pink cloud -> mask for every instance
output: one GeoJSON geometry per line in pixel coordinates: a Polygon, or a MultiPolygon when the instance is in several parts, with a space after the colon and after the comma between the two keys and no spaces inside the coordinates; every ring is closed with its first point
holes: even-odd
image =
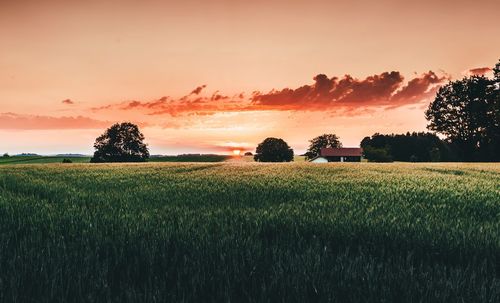
{"type": "MultiPolygon", "coordinates": [[[[72,116],[55,117],[51,116],[27,115],[12,113],[0,113],[0,129],[15,130],[38,130],[42,129],[46,130],[57,129],[103,129],[111,126],[114,122],[98,120],[92,118],[81,116],[72,117],[72,116]]],[[[147,126],[147,123],[137,123],[142,126],[147,126]]]]}

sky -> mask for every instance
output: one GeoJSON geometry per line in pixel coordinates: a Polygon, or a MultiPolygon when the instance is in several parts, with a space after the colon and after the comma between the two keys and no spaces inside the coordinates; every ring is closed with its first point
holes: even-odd
{"type": "Polygon", "coordinates": [[[346,147],[358,146],[363,137],[377,133],[395,133],[426,130],[425,110],[440,85],[467,75],[488,73],[500,58],[500,27],[498,20],[499,0],[345,1],[323,0],[252,1],[230,0],[137,1],[88,1],[0,0],[0,152],[18,153],[31,152],[42,154],[73,153],[92,154],[94,139],[115,122],[130,121],[139,125],[153,154],[208,153],[230,153],[235,149],[254,151],[257,144],[267,137],[282,137],[298,153],[305,152],[310,139],[324,133],[336,133],[346,147]]]}

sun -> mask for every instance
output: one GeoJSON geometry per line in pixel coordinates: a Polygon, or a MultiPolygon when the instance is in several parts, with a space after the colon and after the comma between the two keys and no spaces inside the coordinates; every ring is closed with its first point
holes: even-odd
{"type": "Polygon", "coordinates": [[[236,150],[233,150],[233,154],[237,156],[239,156],[241,152],[242,151],[238,149],[234,149],[236,150]]]}

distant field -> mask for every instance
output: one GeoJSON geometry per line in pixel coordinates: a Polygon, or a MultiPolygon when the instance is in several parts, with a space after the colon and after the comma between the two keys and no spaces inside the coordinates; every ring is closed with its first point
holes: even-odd
{"type": "Polygon", "coordinates": [[[298,163],[276,164],[246,163],[147,163],[143,164],[91,164],[5,165],[0,167],[0,302],[326,302],[500,302],[500,164],[389,164],[351,163],[319,164],[298,163]]]}
{"type": "MultiPolygon", "coordinates": [[[[215,155],[179,155],[177,156],[169,156],[151,157],[147,162],[224,162],[254,162],[253,156],[241,156],[215,155]]],[[[1,157],[0,155],[0,165],[5,164],[36,164],[61,163],[65,159],[69,159],[74,163],[90,163],[90,157],[71,157],[49,156],[21,156],[1,157]]],[[[301,156],[294,156],[294,162],[305,162],[305,157],[301,156]]]]}
{"type": "Polygon", "coordinates": [[[170,156],[152,157],[147,161],[149,162],[222,162],[232,158],[231,156],[221,155],[180,155],[178,156],[170,156]]]}
{"type": "MultiPolygon", "coordinates": [[[[1,157],[0,155],[0,165],[5,164],[33,164],[56,163],[62,163],[63,159],[68,159],[75,163],[90,163],[90,157],[75,157],[53,156],[21,156],[1,157]]],[[[219,155],[181,155],[177,156],[169,156],[153,157],[148,160],[148,162],[219,162],[226,161],[232,158],[231,156],[219,155]]]]}
{"type": "Polygon", "coordinates": [[[0,155],[0,165],[5,164],[32,164],[55,163],[61,163],[65,159],[70,159],[74,163],[89,163],[91,157],[67,157],[61,156],[63,157],[55,156],[21,156],[1,157],[0,155]]]}

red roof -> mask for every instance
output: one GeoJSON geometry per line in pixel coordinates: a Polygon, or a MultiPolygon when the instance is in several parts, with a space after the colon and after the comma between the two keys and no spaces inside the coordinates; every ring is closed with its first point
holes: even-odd
{"type": "Polygon", "coordinates": [[[344,156],[344,157],[348,156],[353,156],[357,157],[362,155],[362,148],[321,148],[320,152],[320,156],[326,157],[331,156],[344,156]]]}

